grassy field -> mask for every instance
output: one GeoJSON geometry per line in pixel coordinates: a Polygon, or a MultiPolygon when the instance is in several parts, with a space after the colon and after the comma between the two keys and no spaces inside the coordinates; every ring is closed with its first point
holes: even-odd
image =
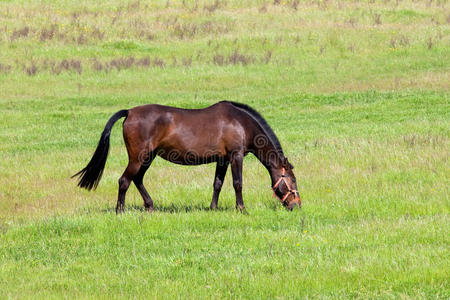
{"type": "Polygon", "coordinates": [[[335,1],[331,0],[291,1],[105,1],[66,1],[0,1],[0,298],[387,298],[450,298],[449,150],[450,146],[450,6],[448,1],[335,1]],[[91,157],[107,119],[116,111],[149,102],[190,108],[204,107],[224,98],[249,104],[261,112],[277,134],[289,159],[293,163],[304,207],[294,212],[285,211],[271,195],[269,175],[253,156],[244,160],[244,199],[249,215],[237,213],[231,179],[228,173],[217,211],[209,211],[215,165],[184,167],[156,159],[143,181],[155,201],[155,212],[149,215],[142,210],[142,200],[134,186],[128,190],[125,215],[115,216],[117,181],[128,161],[119,123],[113,128],[110,154],[101,184],[95,193],[79,190],[70,176],[84,166],[91,157]]]}

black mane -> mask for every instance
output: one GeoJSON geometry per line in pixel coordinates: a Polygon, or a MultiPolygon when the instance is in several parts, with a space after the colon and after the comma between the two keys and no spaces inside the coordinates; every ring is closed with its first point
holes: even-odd
{"type": "Polygon", "coordinates": [[[227,102],[231,104],[237,108],[244,111],[256,121],[263,130],[274,147],[281,156],[281,157],[285,157],[280,143],[277,137],[267,122],[262,116],[261,114],[251,107],[245,104],[240,103],[231,101],[225,101],[223,102],[227,102]]]}

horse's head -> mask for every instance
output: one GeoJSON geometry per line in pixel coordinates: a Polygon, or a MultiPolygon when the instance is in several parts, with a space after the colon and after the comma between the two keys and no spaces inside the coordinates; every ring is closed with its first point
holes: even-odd
{"type": "Polygon", "coordinates": [[[292,170],[293,166],[289,162],[287,158],[283,158],[282,164],[280,168],[273,171],[273,178],[275,182],[272,188],[275,195],[279,198],[281,203],[288,209],[291,210],[296,206],[301,207],[301,201],[299,193],[297,189],[296,178],[292,170]]]}

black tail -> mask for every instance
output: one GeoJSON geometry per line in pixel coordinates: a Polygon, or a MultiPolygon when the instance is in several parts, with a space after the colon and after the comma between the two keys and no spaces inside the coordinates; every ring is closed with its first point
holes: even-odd
{"type": "Polygon", "coordinates": [[[78,176],[80,177],[78,184],[79,187],[84,188],[88,190],[95,189],[98,185],[102,175],[105,165],[109,151],[110,137],[111,130],[116,121],[123,117],[128,117],[128,110],[120,110],[111,117],[108,121],[105,127],[100,139],[97,147],[93,156],[87,166],[77,173],[72,176],[72,178],[78,176]]]}

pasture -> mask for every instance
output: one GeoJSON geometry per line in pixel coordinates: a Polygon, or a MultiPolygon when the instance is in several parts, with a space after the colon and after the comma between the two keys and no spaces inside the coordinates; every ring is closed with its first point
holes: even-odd
{"type": "Polygon", "coordinates": [[[363,1],[322,0],[300,1],[103,1],[10,1],[0,3],[0,298],[307,298],[450,298],[449,146],[450,126],[450,9],[448,1],[381,0],[363,1]],[[88,163],[108,118],[116,111],[151,102],[188,108],[202,108],[224,99],[246,103],[259,111],[273,128],[293,166],[304,208],[288,213],[271,194],[269,174],[251,154],[244,161],[243,197],[249,216],[236,212],[230,171],[219,198],[219,211],[209,211],[215,165],[179,166],[157,158],[143,180],[156,205],[151,215],[143,211],[142,200],[133,184],[127,194],[125,214],[115,216],[118,179],[128,163],[120,121],[113,127],[110,153],[101,183],[95,192],[82,191],[70,177],[88,163]]]}

